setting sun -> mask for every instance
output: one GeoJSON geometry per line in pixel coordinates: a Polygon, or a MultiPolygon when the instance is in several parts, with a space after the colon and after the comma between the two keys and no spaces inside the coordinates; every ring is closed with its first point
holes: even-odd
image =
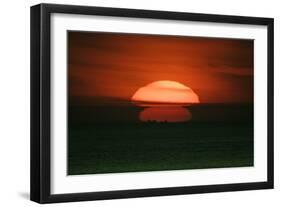
{"type": "Polygon", "coordinates": [[[157,103],[164,103],[181,104],[200,103],[199,98],[197,94],[190,88],[180,83],[174,81],[164,80],[162,81],[156,81],[149,84],[145,86],[140,88],[136,91],[132,97],[132,101],[144,102],[157,103]]]}

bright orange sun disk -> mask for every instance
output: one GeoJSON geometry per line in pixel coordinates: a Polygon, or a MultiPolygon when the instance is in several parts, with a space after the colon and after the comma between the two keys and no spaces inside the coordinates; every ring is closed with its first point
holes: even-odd
{"type": "Polygon", "coordinates": [[[144,102],[157,103],[168,103],[181,104],[200,103],[198,95],[190,88],[180,83],[174,81],[164,80],[162,81],[156,81],[138,89],[135,93],[132,98],[132,101],[144,102]]]}

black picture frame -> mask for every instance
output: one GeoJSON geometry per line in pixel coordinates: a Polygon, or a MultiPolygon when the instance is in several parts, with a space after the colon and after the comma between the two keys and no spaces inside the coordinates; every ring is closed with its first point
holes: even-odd
{"type": "Polygon", "coordinates": [[[273,70],[274,20],[270,18],[250,17],[207,14],[202,14],[174,12],[130,9],[110,8],[83,6],[62,5],[48,4],[40,4],[31,7],[31,92],[31,173],[30,177],[31,195],[30,200],[40,203],[48,203],[110,199],[173,195],[203,193],[233,191],[264,189],[269,189],[273,188],[273,183],[274,171],[273,167],[274,163],[273,140],[273,99],[274,85],[273,70]],[[126,17],[188,21],[216,23],[226,23],[256,25],[262,25],[267,26],[267,39],[268,43],[267,52],[268,65],[267,66],[268,80],[267,89],[268,95],[267,99],[268,107],[268,111],[267,158],[267,181],[263,182],[255,182],[232,184],[174,187],[146,189],[97,192],[78,193],[68,194],[51,194],[50,189],[50,169],[51,165],[50,154],[51,145],[50,140],[50,127],[51,123],[50,104],[51,97],[50,82],[51,78],[50,69],[50,46],[50,34],[51,30],[50,23],[50,15],[54,13],[59,13],[124,17],[126,17]]]}

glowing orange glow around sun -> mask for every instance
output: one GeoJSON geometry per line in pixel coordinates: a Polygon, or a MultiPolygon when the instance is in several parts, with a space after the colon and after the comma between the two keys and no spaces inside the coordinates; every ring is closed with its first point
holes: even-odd
{"type": "Polygon", "coordinates": [[[198,95],[190,88],[180,83],[174,81],[164,80],[162,81],[156,81],[138,89],[132,97],[132,101],[142,102],[157,103],[161,103],[182,104],[187,104],[200,103],[198,95]]]}

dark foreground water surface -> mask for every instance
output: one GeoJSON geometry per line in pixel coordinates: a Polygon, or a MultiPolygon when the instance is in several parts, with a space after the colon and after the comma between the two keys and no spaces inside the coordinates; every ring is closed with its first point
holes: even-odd
{"type": "Polygon", "coordinates": [[[68,117],[68,174],[72,175],[83,174],[106,173],[148,171],[169,170],[215,168],[232,167],[253,166],[254,161],[253,154],[253,105],[239,104],[232,105],[222,104],[204,104],[186,107],[156,107],[127,105],[113,106],[69,106],[68,117]]]}

